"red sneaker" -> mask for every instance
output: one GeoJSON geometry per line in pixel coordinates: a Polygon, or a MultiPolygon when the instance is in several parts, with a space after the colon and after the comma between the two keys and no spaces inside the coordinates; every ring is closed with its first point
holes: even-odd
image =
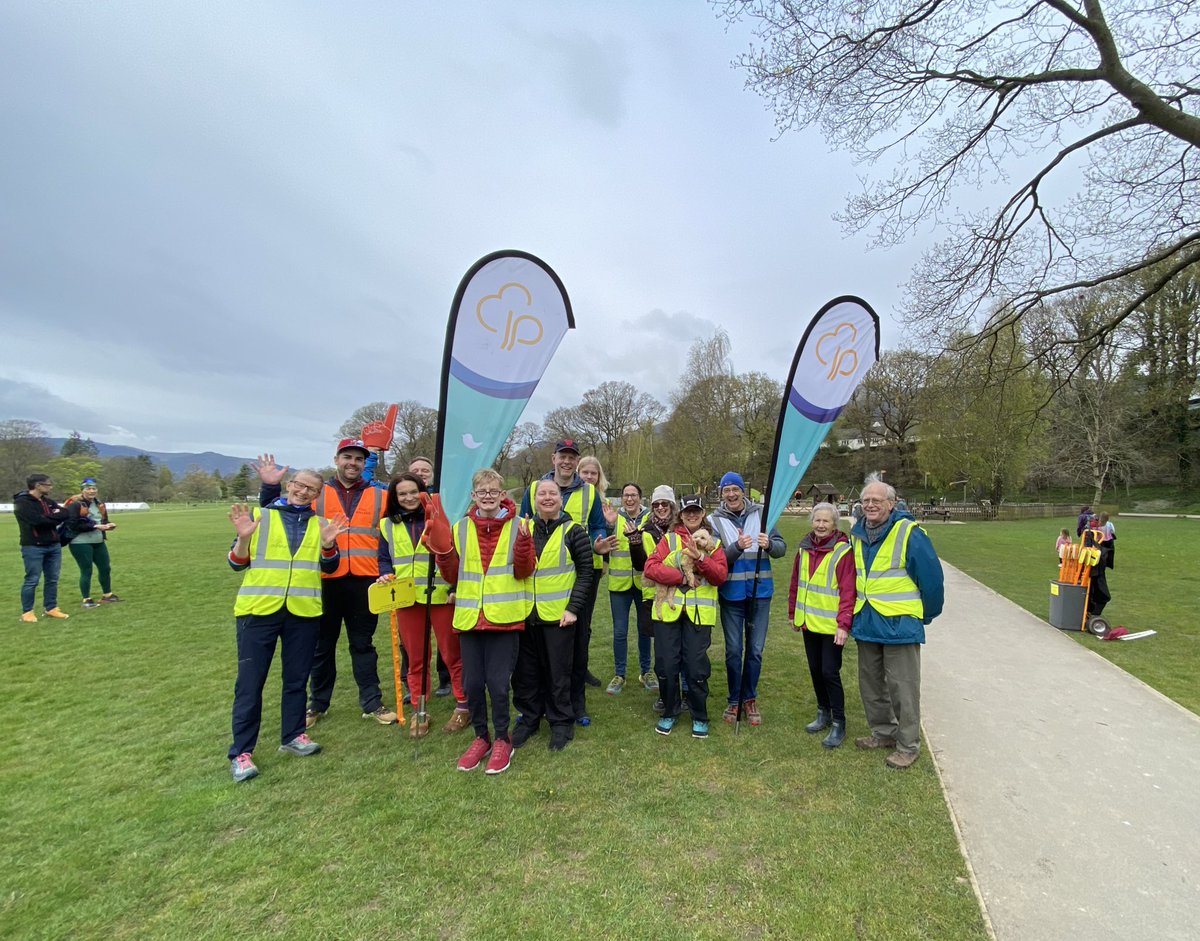
{"type": "Polygon", "coordinates": [[[492,747],[491,756],[488,762],[485,773],[489,775],[495,775],[504,772],[510,766],[513,748],[510,742],[506,740],[497,740],[492,747]]]}
{"type": "Polygon", "coordinates": [[[457,770],[467,772],[475,770],[492,749],[491,745],[485,738],[477,737],[458,761],[457,770]]]}

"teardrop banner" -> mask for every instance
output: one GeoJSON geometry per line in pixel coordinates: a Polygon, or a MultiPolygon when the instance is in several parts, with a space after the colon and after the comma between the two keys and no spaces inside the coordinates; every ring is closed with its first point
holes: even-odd
{"type": "Polygon", "coordinates": [[[767,532],[776,524],[816,452],[866,372],[879,359],[879,317],[866,302],[855,296],[842,296],[827,302],[809,324],[796,351],[786,386],[777,427],[773,464],[767,486],[765,514],[767,532]]]}
{"type": "Polygon", "coordinates": [[[436,481],[447,516],[452,521],[464,515],[470,502],[471,478],[477,470],[492,465],[527,404],[567,330],[575,328],[568,294],[558,276],[543,260],[522,251],[503,251],[490,254],[475,263],[460,282],[451,309],[443,360],[436,459],[436,481]]]}

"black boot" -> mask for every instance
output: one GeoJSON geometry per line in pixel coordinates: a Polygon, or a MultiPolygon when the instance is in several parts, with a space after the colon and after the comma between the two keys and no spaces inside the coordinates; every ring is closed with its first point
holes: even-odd
{"type": "Polygon", "coordinates": [[[831,719],[831,710],[819,707],[817,713],[816,719],[812,722],[805,726],[805,731],[811,734],[819,732],[829,727],[831,719]]]}
{"type": "Polygon", "coordinates": [[[823,739],[821,743],[823,747],[831,749],[839,747],[844,742],[846,731],[846,724],[844,719],[840,720],[833,720],[830,733],[823,739]]]}

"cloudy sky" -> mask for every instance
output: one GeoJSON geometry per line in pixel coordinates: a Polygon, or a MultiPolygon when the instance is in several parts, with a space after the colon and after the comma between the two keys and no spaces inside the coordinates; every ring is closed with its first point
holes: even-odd
{"type": "Polygon", "coordinates": [[[721,325],[731,333],[737,370],[760,369],[782,381],[804,325],[829,298],[848,292],[864,296],[884,318],[884,347],[901,341],[891,314],[918,249],[870,253],[865,237],[846,238],[833,218],[861,171],[811,133],[776,136],[771,115],[730,61],[752,41],[747,27],[729,27],[701,2],[369,3],[16,2],[0,5],[0,110],[6,131],[0,164],[0,418],[35,418],[57,435],[75,429],[100,440],[152,449],[255,454],[266,448],[295,465],[328,463],[336,426],[366,401],[414,399],[435,407],[447,315],[458,281],[477,258],[504,247],[531,251],[557,270],[570,295],[578,328],[565,339],[524,417],[533,420],[607,379],[625,379],[666,401],[691,341],[721,325]]]}

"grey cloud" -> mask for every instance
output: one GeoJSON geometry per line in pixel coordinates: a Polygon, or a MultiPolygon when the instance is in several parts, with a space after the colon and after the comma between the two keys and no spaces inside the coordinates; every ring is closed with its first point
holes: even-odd
{"type": "Polygon", "coordinates": [[[0,378],[0,418],[21,418],[37,421],[57,429],[92,429],[106,427],[99,416],[90,409],[65,400],[42,386],[0,378]]]}
{"type": "Polygon", "coordinates": [[[612,35],[600,39],[578,32],[567,34],[545,34],[534,39],[534,46],[555,63],[563,92],[581,114],[607,127],[616,127],[624,120],[626,109],[626,92],[630,74],[624,42],[612,35]]]}

